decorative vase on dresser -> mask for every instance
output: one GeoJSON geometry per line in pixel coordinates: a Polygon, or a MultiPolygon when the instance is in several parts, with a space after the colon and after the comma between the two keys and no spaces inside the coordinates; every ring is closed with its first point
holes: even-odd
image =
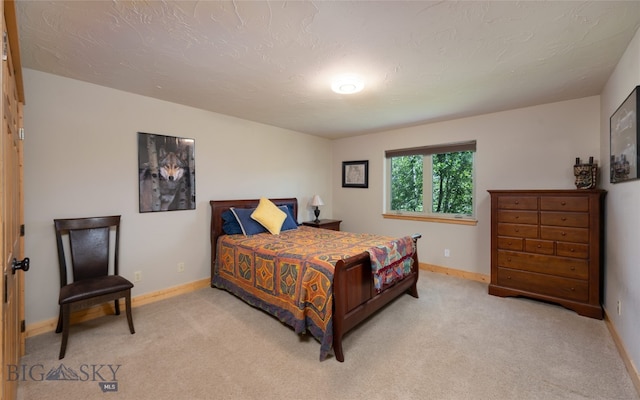
{"type": "Polygon", "coordinates": [[[491,282],[488,289],[489,294],[503,297],[510,296],[523,296],[558,304],[585,316],[602,319],[603,313],[601,302],[603,270],[603,260],[604,198],[607,191],[595,189],[585,190],[489,190],[491,197],[491,282]]]}

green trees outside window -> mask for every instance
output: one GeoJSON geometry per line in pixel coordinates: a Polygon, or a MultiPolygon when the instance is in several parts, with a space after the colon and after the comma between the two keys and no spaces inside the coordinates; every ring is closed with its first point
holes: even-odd
{"type": "Polygon", "coordinates": [[[462,216],[473,216],[474,176],[474,151],[455,151],[430,154],[405,155],[390,157],[391,168],[390,191],[390,198],[391,211],[401,211],[432,214],[462,216]]]}
{"type": "Polygon", "coordinates": [[[410,156],[401,156],[391,158],[391,209],[397,211],[423,212],[423,155],[412,155],[410,156]]]}

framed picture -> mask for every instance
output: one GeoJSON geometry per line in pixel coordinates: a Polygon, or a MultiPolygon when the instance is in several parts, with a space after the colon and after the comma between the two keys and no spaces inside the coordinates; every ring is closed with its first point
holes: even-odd
{"type": "Polygon", "coordinates": [[[195,166],[194,139],[182,138],[170,136],[151,134],[138,132],[138,166],[139,188],[139,213],[178,210],[195,210],[195,166]]]}
{"type": "Polygon", "coordinates": [[[344,161],[342,164],[342,187],[363,188],[368,188],[368,159],[363,161],[344,161]]]}
{"type": "Polygon", "coordinates": [[[637,86],[610,118],[610,183],[616,183],[638,179],[638,165],[640,158],[638,151],[638,142],[640,138],[640,130],[638,124],[638,114],[640,110],[640,86],[637,86]]]}

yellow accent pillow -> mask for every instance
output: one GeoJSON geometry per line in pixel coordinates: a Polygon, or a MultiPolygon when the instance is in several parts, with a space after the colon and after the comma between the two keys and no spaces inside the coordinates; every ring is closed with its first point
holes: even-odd
{"type": "Polygon", "coordinates": [[[251,218],[257,221],[271,233],[275,235],[278,235],[287,216],[286,213],[281,210],[272,202],[266,198],[261,198],[258,206],[255,211],[251,214],[251,218]]]}

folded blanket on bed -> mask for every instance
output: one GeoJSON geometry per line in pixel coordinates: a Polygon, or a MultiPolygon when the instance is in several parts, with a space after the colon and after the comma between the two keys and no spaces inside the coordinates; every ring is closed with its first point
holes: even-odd
{"type": "Polygon", "coordinates": [[[379,293],[386,288],[410,273],[413,261],[414,247],[414,243],[411,237],[403,237],[403,238],[370,248],[368,252],[370,256],[375,289],[379,293]]]}

